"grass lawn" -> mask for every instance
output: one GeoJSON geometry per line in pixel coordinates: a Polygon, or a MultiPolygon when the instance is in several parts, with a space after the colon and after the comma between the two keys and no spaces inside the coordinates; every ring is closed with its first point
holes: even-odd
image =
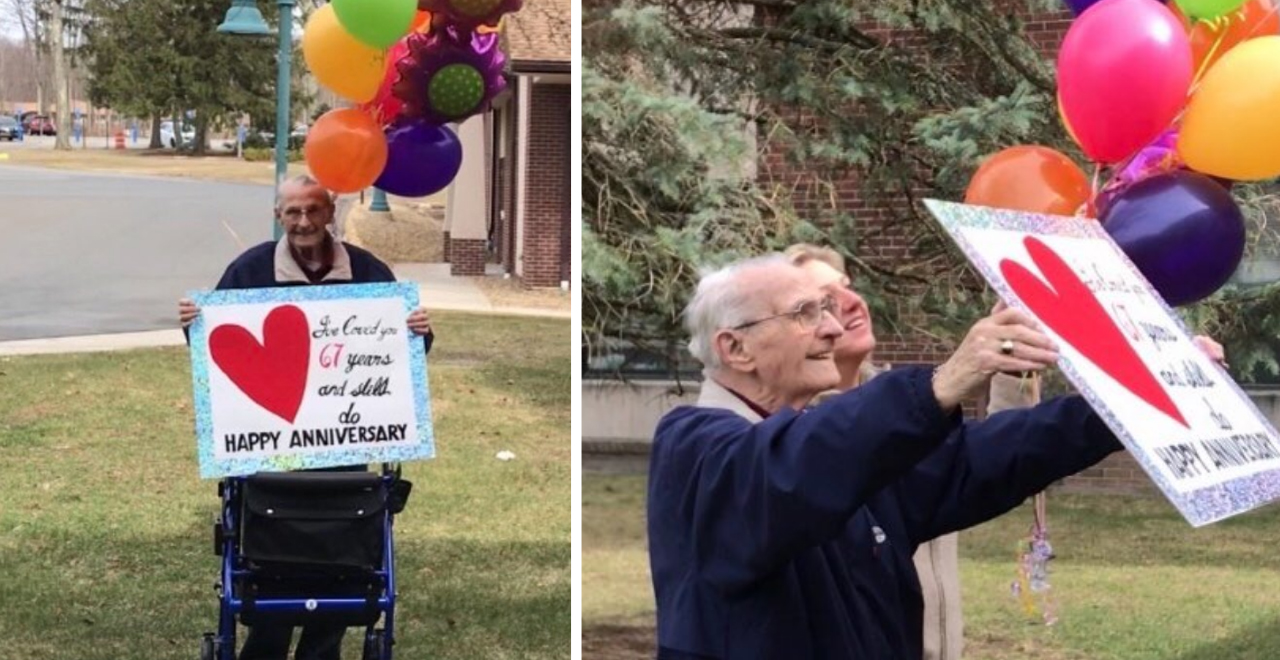
{"type": "MultiPolygon", "coordinates": [[[[0,637],[3,656],[31,660],[177,660],[197,657],[200,633],[216,628],[218,558],[212,554],[211,523],[219,505],[214,482],[197,479],[187,350],[155,349],[130,352],[0,358],[0,637]]],[[[397,658],[518,659],[568,658],[570,645],[570,325],[568,321],[433,313],[439,338],[429,363],[438,458],[406,465],[406,476],[416,484],[408,508],[396,521],[399,592],[397,658]],[[494,459],[502,449],[518,456],[508,463],[494,459]]],[[[348,634],[345,658],[359,658],[359,634],[348,634]]]]}
{"type": "MultiPolygon", "coordinates": [[[[1280,534],[1280,507],[1274,506],[1198,530],[1192,529],[1162,498],[1050,494],[1049,522],[1057,558],[1050,567],[1060,623],[1050,628],[1026,617],[1010,594],[1016,545],[1032,519],[1028,506],[960,535],[967,660],[1273,660],[1280,657],[1280,559],[1274,541],[1280,534]]],[[[597,658],[640,658],[644,653],[632,649],[639,628],[652,639],[652,599],[644,540],[644,476],[587,475],[583,478],[583,601],[585,646],[595,650],[597,658]]]]}

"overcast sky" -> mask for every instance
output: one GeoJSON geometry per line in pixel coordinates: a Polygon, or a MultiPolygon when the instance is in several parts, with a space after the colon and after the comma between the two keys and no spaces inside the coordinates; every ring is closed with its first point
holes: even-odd
{"type": "Polygon", "coordinates": [[[20,41],[22,36],[21,28],[16,18],[6,11],[0,11],[0,39],[7,39],[13,41],[20,41]]]}

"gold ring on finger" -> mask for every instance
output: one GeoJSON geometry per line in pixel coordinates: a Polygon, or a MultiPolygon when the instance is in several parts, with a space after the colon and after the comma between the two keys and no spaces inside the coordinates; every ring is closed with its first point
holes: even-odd
{"type": "Polygon", "coordinates": [[[1009,339],[1005,339],[1000,343],[999,350],[1002,355],[1009,356],[1013,354],[1015,346],[1013,340],[1009,339]]]}

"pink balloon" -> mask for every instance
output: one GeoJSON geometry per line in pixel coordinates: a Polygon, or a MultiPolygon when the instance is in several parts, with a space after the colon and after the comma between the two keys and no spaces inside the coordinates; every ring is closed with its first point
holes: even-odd
{"type": "Polygon", "coordinates": [[[1192,55],[1188,36],[1173,12],[1156,0],[1102,0],[1082,13],[1072,24],[1061,47],[1057,63],[1059,91],[1064,115],[1084,152],[1095,162],[1117,163],[1149,143],[1169,127],[1185,103],[1193,75],[1192,55]]]}

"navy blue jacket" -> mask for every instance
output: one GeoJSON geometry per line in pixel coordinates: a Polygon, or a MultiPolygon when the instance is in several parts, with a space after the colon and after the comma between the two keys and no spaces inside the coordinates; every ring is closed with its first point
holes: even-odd
{"type": "Polygon", "coordinates": [[[902,367],[803,413],[786,409],[756,423],[726,408],[682,407],[672,411],[659,423],[652,452],[647,510],[651,568],[656,593],[659,659],[789,659],[918,660],[922,654],[922,597],[911,556],[921,542],[995,518],[1058,479],[1082,470],[1122,447],[1111,432],[1079,396],[1057,399],[1029,409],[999,413],[980,423],[964,423],[958,414],[944,415],[934,398],[928,369],[902,367]]]}
{"type": "MultiPolygon", "coordinates": [[[[312,285],[279,242],[267,241],[245,251],[230,264],[217,284],[216,289],[236,289],[302,286],[312,285]]],[[[318,285],[388,282],[396,282],[395,277],[389,267],[369,252],[344,242],[340,244],[347,258],[337,254],[334,269],[318,285]]],[[[423,337],[426,353],[430,352],[434,337],[432,332],[423,337]]]]}

